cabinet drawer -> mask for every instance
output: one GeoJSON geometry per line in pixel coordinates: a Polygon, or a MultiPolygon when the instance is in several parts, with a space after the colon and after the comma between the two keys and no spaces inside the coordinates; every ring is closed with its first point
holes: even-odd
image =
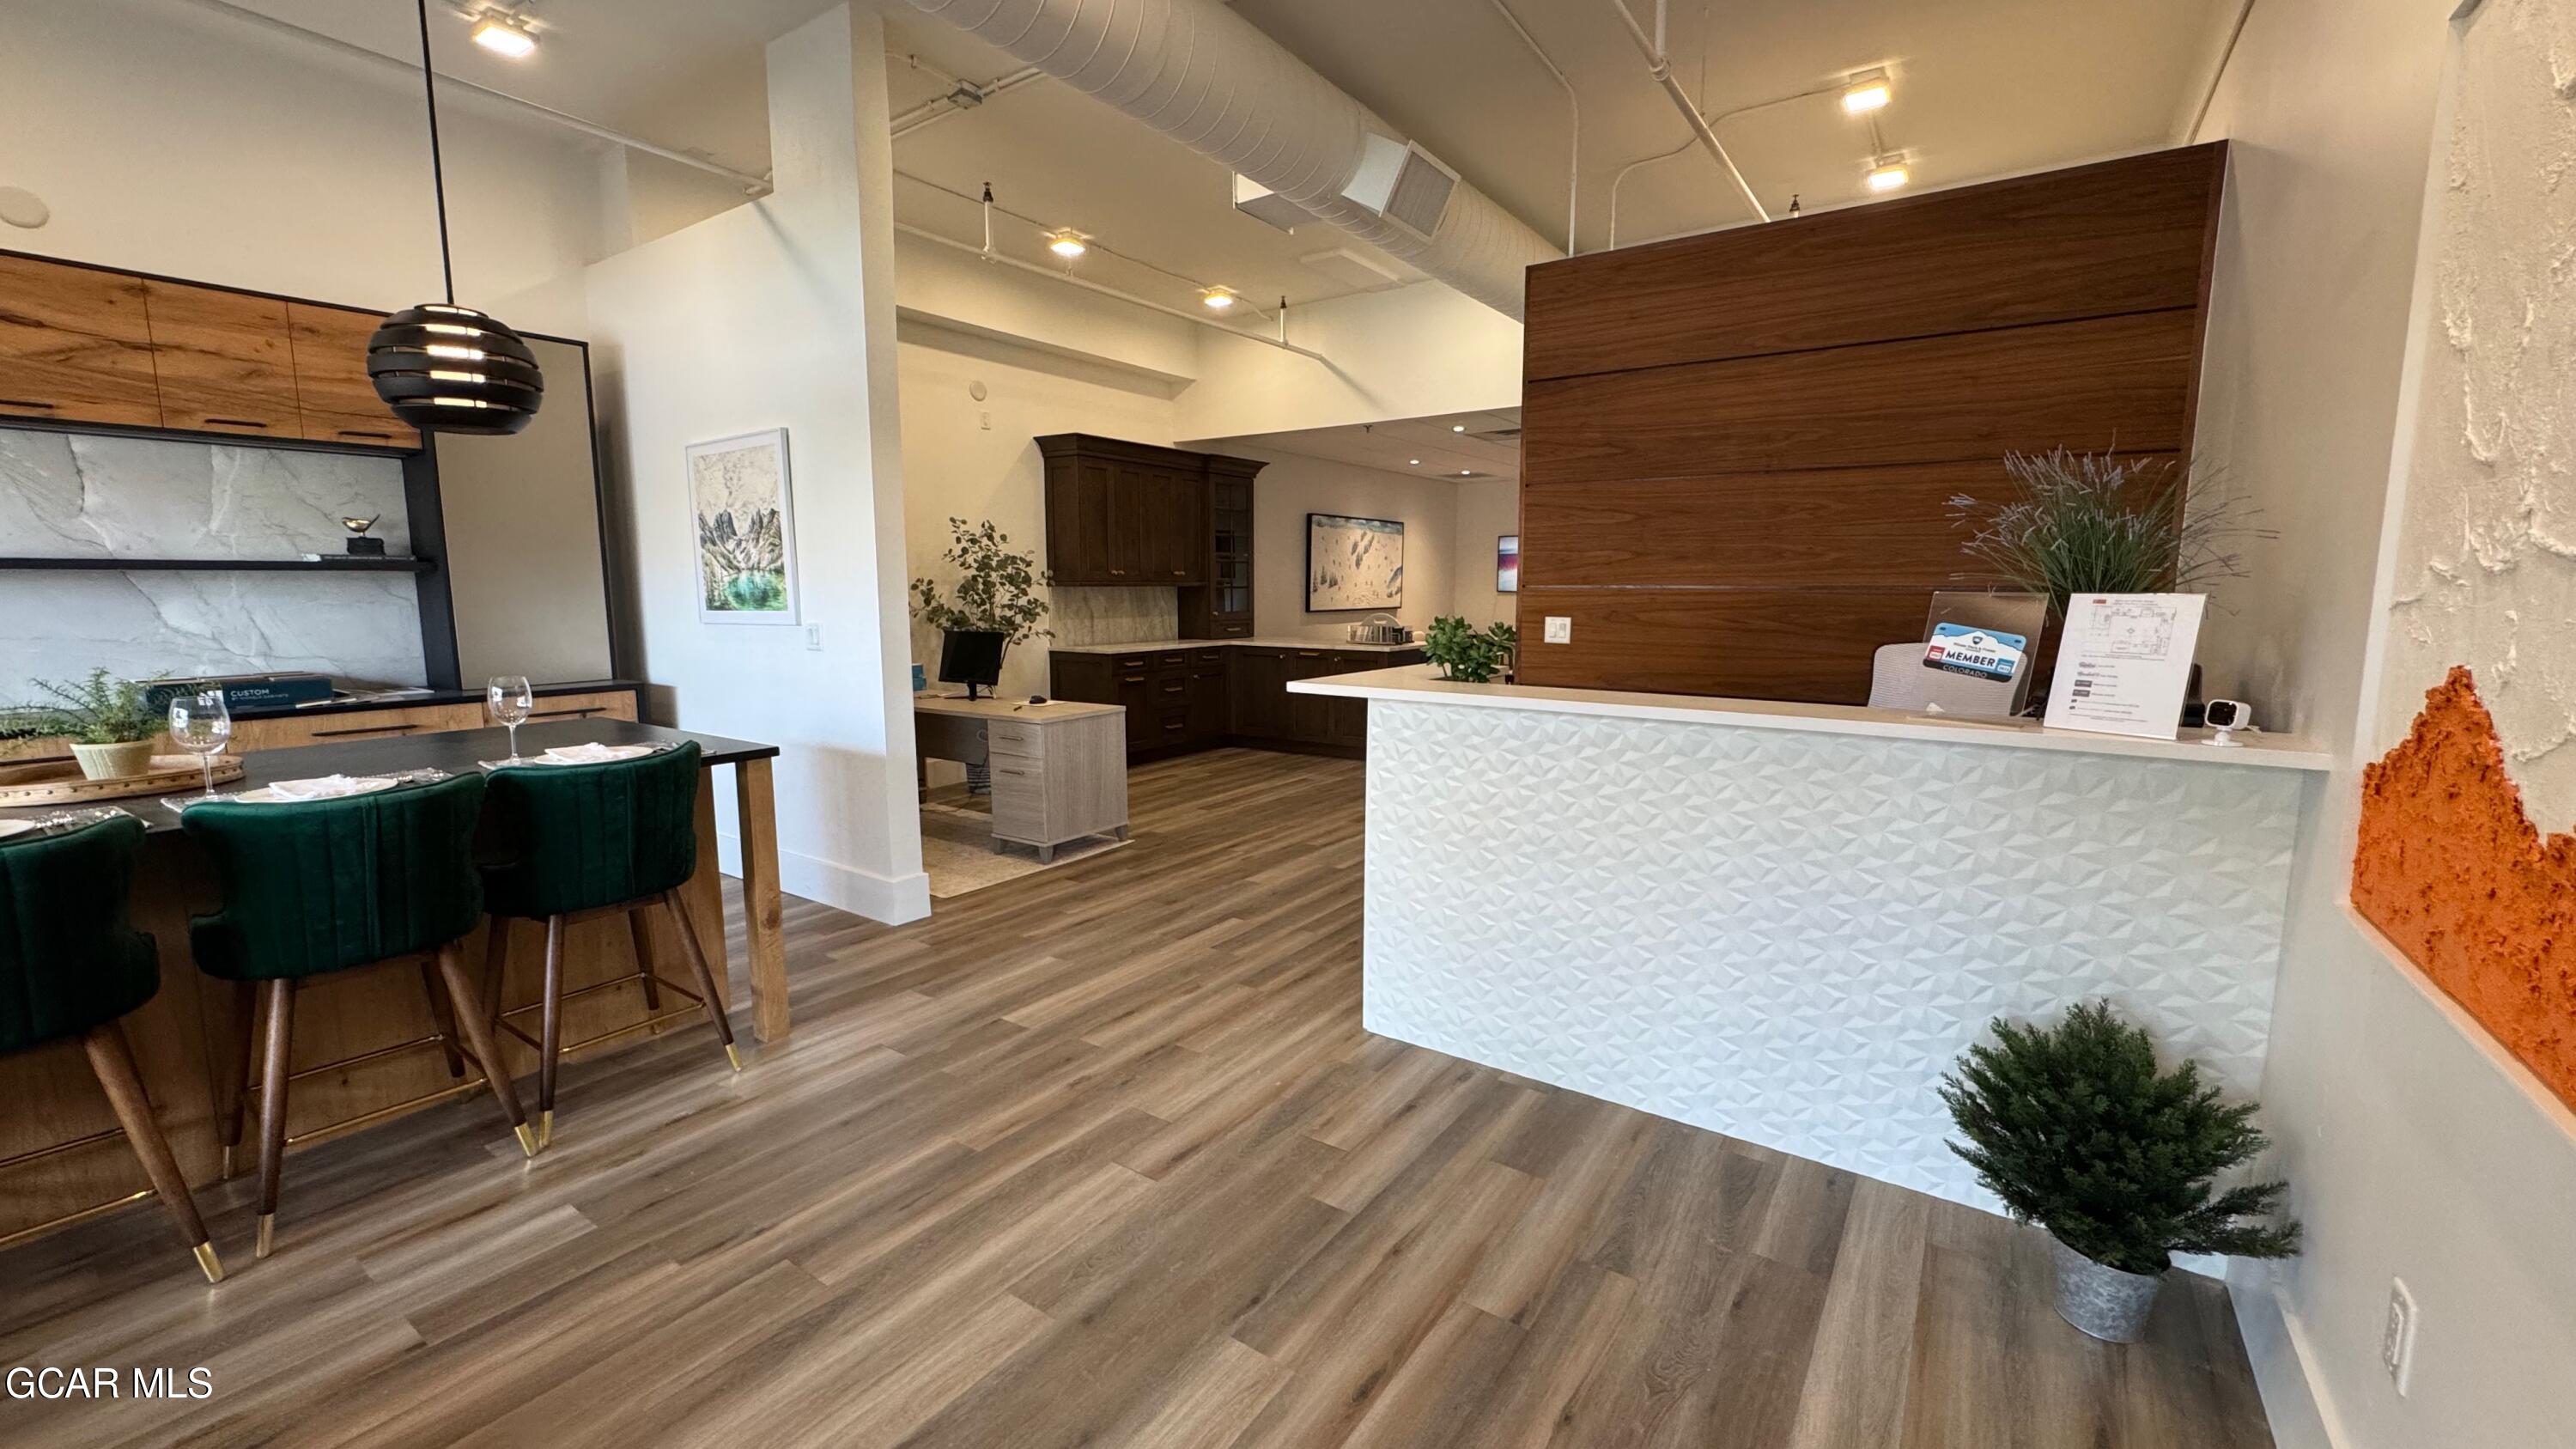
{"type": "Polygon", "coordinates": [[[1199,667],[1223,665],[1228,651],[1221,649],[1199,649],[1191,652],[1191,664],[1199,667]]]}
{"type": "Polygon", "coordinates": [[[1175,743],[1188,739],[1191,729],[1190,709],[1185,703],[1158,710],[1154,716],[1154,726],[1148,742],[1154,745],[1175,743]]]}
{"type": "Polygon", "coordinates": [[[1191,651],[1185,650],[1159,652],[1154,658],[1155,667],[1163,669],[1176,669],[1186,667],[1191,661],[1191,651]]]}
{"type": "MultiPolygon", "coordinates": [[[[537,697],[530,722],[584,718],[611,718],[631,722],[636,719],[635,696],[631,691],[599,691],[586,693],[537,697]]],[[[483,722],[478,718],[477,725],[455,725],[448,728],[472,728],[483,722]]]]}
{"type": "Polygon", "coordinates": [[[988,753],[1030,759],[1042,758],[1046,731],[1040,726],[1023,721],[1009,720],[995,720],[988,723],[986,740],[988,753]]]}

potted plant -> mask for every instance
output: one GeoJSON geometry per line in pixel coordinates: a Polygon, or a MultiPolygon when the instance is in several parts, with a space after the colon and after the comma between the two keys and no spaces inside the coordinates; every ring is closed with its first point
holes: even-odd
{"type": "Polygon", "coordinates": [[[1482,631],[1471,628],[1461,616],[1438,616],[1425,636],[1425,658],[1441,668],[1443,678],[1465,682],[1490,682],[1499,673],[1508,673],[1518,641],[1514,625],[1498,621],[1482,631]]]}
{"type": "Polygon", "coordinates": [[[2255,1104],[2225,1104],[2192,1061],[2160,1073],[2146,1032],[2119,1020],[2105,1000],[2074,1006],[2055,1028],[1994,1021],[1995,1044],[1972,1047],[1940,1090],[1965,1143],[1949,1143],[2018,1221],[2038,1223],[2052,1234],[2059,1314],[2084,1333],[2112,1342],[2137,1341],[2174,1252],[2279,1258],[2296,1252],[2301,1231],[2295,1220],[2268,1221],[2287,1189],[2282,1181],[2248,1183],[2217,1191],[2213,1179],[2252,1160],[2268,1143],[2252,1122],[2255,1104]]]}
{"type": "Polygon", "coordinates": [[[52,698],[8,711],[6,733],[19,738],[18,749],[33,737],[66,737],[84,777],[91,780],[126,779],[150,773],[155,740],[163,727],[162,717],[148,706],[144,684],[113,678],[103,669],[94,669],[83,683],[37,680],[36,687],[52,698]]]}
{"type": "Polygon", "coordinates": [[[1051,633],[1038,625],[1049,607],[1034,591],[1049,580],[1037,569],[1032,555],[1007,549],[1008,539],[988,520],[971,527],[961,518],[949,518],[953,543],[941,556],[958,571],[953,588],[945,590],[927,576],[912,580],[915,617],[945,633],[993,633],[1001,635],[1004,648],[1051,633]]]}

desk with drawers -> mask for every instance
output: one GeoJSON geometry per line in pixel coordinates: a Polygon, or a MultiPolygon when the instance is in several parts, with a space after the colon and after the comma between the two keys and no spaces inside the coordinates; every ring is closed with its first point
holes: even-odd
{"type": "Polygon", "coordinates": [[[922,760],[941,759],[990,767],[993,832],[997,851],[1008,841],[1033,846],[1041,862],[1051,862],[1058,845],[1096,834],[1127,835],[1126,711],[1120,706],[1056,701],[1040,705],[1005,698],[974,700],[924,694],[915,696],[916,753],[922,760]]]}

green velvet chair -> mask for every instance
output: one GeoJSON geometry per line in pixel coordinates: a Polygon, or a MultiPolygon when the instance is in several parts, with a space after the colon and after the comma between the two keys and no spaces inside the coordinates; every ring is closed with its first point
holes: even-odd
{"type": "MultiPolygon", "coordinates": [[[[286,1132],[291,1033],[296,989],[313,978],[425,954],[433,957],[457,1023],[526,1153],[539,1150],[457,947],[483,914],[473,850],[485,789],[480,776],[462,776],[365,795],[293,804],[209,802],[189,807],[182,828],[208,853],[221,888],[221,910],[192,920],[191,944],[198,967],[210,976],[258,986],[267,1023],[261,1049],[261,1173],[258,1257],[271,1252],[286,1132]]],[[[226,1149],[239,1143],[242,1116],[240,1070],[220,1105],[226,1149]]],[[[250,1012],[243,1011],[243,1056],[247,1056],[250,1012]]]]}
{"type": "Polygon", "coordinates": [[[561,1046],[564,937],[568,925],[622,913],[628,921],[647,1011],[659,1011],[661,988],[668,987],[703,1004],[736,1071],[742,1064],[714,977],[680,888],[696,873],[695,805],[700,784],[700,748],[690,740],[671,750],[630,760],[568,766],[522,766],[494,770],[488,786],[492,836],[503,859],[485,868],[485,907],[492,918],[485,981],[489,1004],[498,1012],[512,919],[544,920],[547,927],[539,1039],[503,1026],[537,1049],[540,1061],[537,1106],[539,1144],[550,1144],[561,1046]],[[663,980],[655,973],[646,922],[649,910],[662,909],[694,972],[696,991],[663,980]]]}
{"type": "Polygon", "coordinates": [[[62,832],[22,835],[0,843],[0,1056],[76,1036],[149,1180],[210,1282],[222,1281],[223,1269],[184,1178],[159,1127],[120,1022],[159,992],[160,974],[154,938],[130,927],[126,903],[144,827],[132,817],[117,817],[62,832]]]}

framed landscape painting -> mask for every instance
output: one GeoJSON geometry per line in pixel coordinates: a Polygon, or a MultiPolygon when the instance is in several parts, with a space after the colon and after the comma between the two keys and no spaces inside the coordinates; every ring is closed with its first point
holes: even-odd
{"type": "Polygon", "coordinates": [[[710,623],[797,624],[796,584],[792,560],[793,519],[786,429],[773,429],[688,445],[685,472],[696,549],[699,618],[710,623]]]}
{"type": "Polygon", "coordinates": [[[1401,521],[1312,513],[1307,515],[1308,612],[1394,609],[1402,603],[1405,524],[1401,521]]]}

